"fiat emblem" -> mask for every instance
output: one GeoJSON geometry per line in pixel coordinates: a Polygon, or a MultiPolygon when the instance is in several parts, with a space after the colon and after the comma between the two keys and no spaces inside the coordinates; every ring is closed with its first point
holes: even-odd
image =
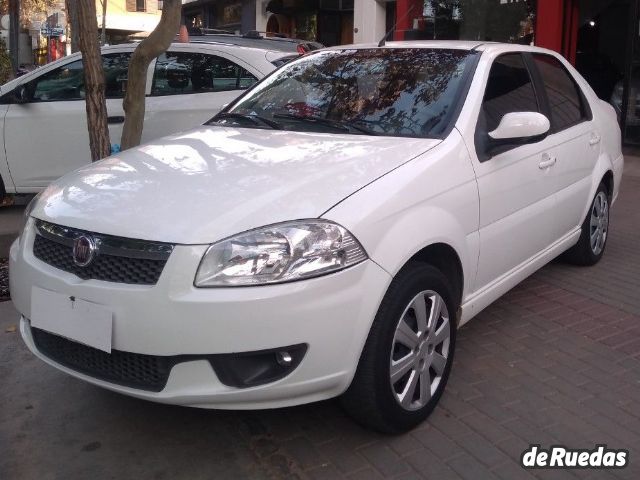
{"type": "Polygon", "coordinates": [[[76,265],[80,267],[86,267],[91,263],[95,255],[96,249],[96,244],[93,238],[85,235],[82,235],[74,240],[73,249],[73,260],[76,265]]]}

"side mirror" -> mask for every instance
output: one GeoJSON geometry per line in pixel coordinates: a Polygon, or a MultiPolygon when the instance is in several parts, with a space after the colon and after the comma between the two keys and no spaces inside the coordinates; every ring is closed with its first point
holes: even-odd
{"type": "Polygon", "coordinates": [[[504,115],[496,129],[488,133],[489,139],[489,146],[492,148],[505,145],[519,145],[538,141],[548,134],[550,127],[549,119],[543,114],[536,112],[512,112],[504,115]]]}
{"type": "Polygon", "coordinates": [[[22,104],[29,103],[31,99],[30,91],[25,84],[16,87],[13,92],[14,101],[18,104],[22,104]]]}

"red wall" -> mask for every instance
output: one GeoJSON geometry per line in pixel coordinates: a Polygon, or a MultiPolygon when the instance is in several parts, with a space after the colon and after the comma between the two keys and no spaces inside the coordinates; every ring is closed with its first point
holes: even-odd
{"type": "Polygon", "coordinates": [[[404,31],[412,29],[413,24],[413,18],[422,17],[423,9],[423,0],[397,0],[396,7],[396,20],[397,24],[394,36],[394,40],[404,40],[404,31]],[[407,15],[408,10],[413,6],[412,11],[407,15]]]}
{"type": "MultiPolygon", "coordinates": [[[[576,50],[579,16],[579,0],[537,0],[537,9],[535,35],[535,45],[561,52],[571,63],[575,63],[576,50]]],[[[397,0],[396,9],[396,16],[397,26],[394,36],[394,40],[403,40],[405,31],[412,28],[413,19],[422,16],[423,0],[397,0]],[[413,4],[413,10],[407,15],[408,10],[413,4]]]]}
{"type": "Polygon", "coordinates": [[[535,38],[535,45],[553,50],[562,54],[573,63],[575,63],[576,48],[579,17],[579,7],[578,0],[538,0],[537,7],[535,38]]]}

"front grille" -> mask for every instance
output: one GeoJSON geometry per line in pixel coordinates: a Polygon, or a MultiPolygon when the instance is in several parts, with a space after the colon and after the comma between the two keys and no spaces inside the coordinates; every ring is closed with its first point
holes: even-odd
{"type": "Polygon", "coordinates": [[[152,285],[156,284],[162,272],[173,247],[169,244],[127,239],[77,230],[37,221],[37,231],[33,246],[33,252],[35,257],[44,262],[59,269],[73,274],[85,280],[92,279],[120,283],[143,285],[152,285]],[[74,262],[73,253],[73,245],[74,239],[82,235],[89,235],[94,239],[97,246],[96,255],[88,266],[79,266],[74,262]]]}
{"type": "Polygon", "coordinates": [[[170,371],[175,362],[173,357],[168,357],[139,354],[113,350],[110,354],[102,351],[32,327],[31,331],[34,342],[39,351],[52,360],[71,369],[98,379],[127,387],[156,392],[161,391],[166,385],[170,371]]]}

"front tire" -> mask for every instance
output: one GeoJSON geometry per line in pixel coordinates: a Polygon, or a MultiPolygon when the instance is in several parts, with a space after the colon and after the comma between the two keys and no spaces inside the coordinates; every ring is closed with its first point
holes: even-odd
{"type": "Polygon", "coordinates": [[[341,399],[344,408],[358,423],[384,433],[397,433],[409,430],[424,421],[437,404],[444,390],[452,365],[456,336],[456,316],[457,306],[446,277],[433,266],[416,262],[405,267],[392,282],[376,315],[352,383],[341,399]]]}
{"type": "Polygon", "coordinates": [[[566,252],[564,257],[567,261],[576,265],[587,266],[593,265],[600,261],[604,253],[608,237],[609,225],[609,196],[608,191],[604,183],[600,183],[586,217],[581,227],[581,235],[577,244],[566,252]]]}

